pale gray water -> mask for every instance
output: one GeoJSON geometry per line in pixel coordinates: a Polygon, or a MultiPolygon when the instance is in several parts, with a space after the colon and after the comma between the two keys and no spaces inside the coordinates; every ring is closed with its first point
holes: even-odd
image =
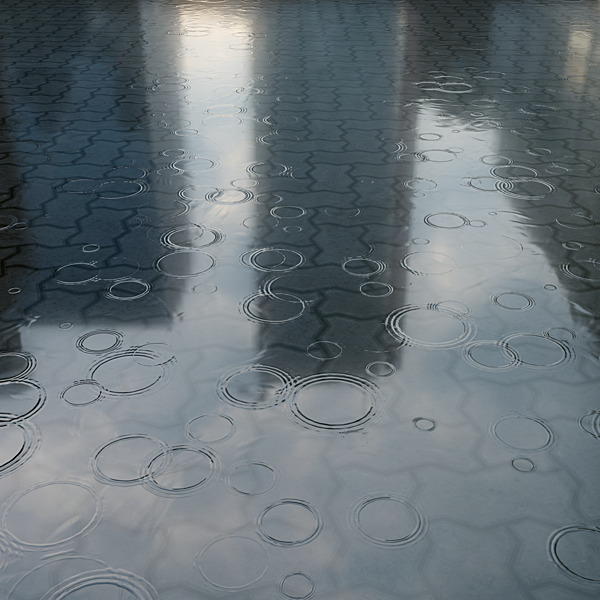
{"type": "Polygon", "coordinates": [[[597,598],[600,590],[600,302],[600,4],[592,1],[467,2],[230,0],[32,1],[1,0],[0,45],[0,327],[0,597],[10,600],[188,600],[202,598],[253,600],[565,600],[597,598]]]}

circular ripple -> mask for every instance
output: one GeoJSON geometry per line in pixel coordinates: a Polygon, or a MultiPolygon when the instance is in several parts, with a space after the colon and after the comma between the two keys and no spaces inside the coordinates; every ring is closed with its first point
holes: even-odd
{"type": "Polygon", "coordinates": [[[73,481],[56,481],[38,484],[11,498],[4,507],[2,522],[3,529],[13,542],[24,549],[37,550],[53,548],[67,544],[73,540],[90,532],[99,522],[101,515],[101,500],[92,488],[82,483],[73,481]]]}
{"type": "Polygon", "coordinates": [[[532,177],[513,177],[515,178],[497,180],[495,188],[504,195],[518,199],[529,200],[537,200],[544,199],[555,190],[555,185],[540,179],[532,177]]]}
{"type": "Polygon", "coordinates": [[[438,185],[432,180],[417,177],[404,182],[404,186],[414,191],[421,191],[419,192],[429,191],[435,189],[438,185]]]}
{"type": "Polygon", "coordinates": [[[145,464],[143,470],[143,486],[160,497],[175,497],[188,496],[194,494],[213,483],[220,469],[220,461],[216,454],[209,448],[182,444],[159,449],[145,464]]]}
{"type": "Polygon", "coordinates": [[[593,410],[583,415],[578,418],[578,424],[581,429],[596,439],[600,439],[600,411],[593,410]]]}
{"type": "Polygon", "coordinates": [[[166,381],[166,365],[160,364],[161,360],[153,352],[137,349],[120,351],[104,358],[95,363],[90,370],[88,379],[93,380],[99,384],[104,392],[117,397],[142,394],[166,381]],[[141,365],[142,356],[148,365],[141,365]]]}
{"type": "Polygon", "coordinates": [[[40,600],[62,600],[81,590],[92,587],[106,597],[123,597],[124,590],[137,600],[160,600],[156,590],[144,579],[134,574],[121,569],[117,570],[106,568],[78,574],[63,581],[45,593],[40,600]]]}
{"type": "Polygon", "coordinates": [[[299,218],[307,214],[307,212],[304,208],[295,206],[278,206],[271,209],[270,212],[271,215],[279,219],[292,219],[299,218]]]}
{"type": "Polygon", "coordinates": [[[274,367],[262,365],[254,365],[232,369],[219,378],[216,391],[219,398],[226,403],[239,408],[254,409],[268,408],[280,404],[288,399],[291,392],[292,378],[286,373],[274,367]]]}
{"type": "Polygon", "coordinates": [[[61,391],[59,398],[64,402],[69,405],[78,407],[92,404],[102,399],[104,395],[102,387],[96,382],[92,380],[81,380],[76,382],[61,391]]]}
{"type": "Polygon", "coordinates": [[[37,359],[32,354],[24,352],[0,352],[0,382],[5,382],[11,380],[23,379],[37,367],[37,359]]]}
{"type": "Polygon", "coordinates": [[[506,370],[515,367],[519,362],[519,357],[515,351],[507,344],[496,341],[476,341],[465,346],[463,356],[470,365],[483,370],[492,371],[506,370]]]}
{"type": "Polygon", "coordinates": [[[106,289],[105,294],[106,297],[113,300],[124,301],[131,301],[139,299],[147,295],[151,290],[151,285],[143,280],[137,279],[127,279],[118,281],[112,284],[106,289]]]}
{"type": "Polygon", "coordinates": [[[287,600],[308,600],[314,596],[316,592],[316,585],[311,576],[306,573],[300,571],[296,571],[285,574],[278,582],[277,587],[278,594],[287,600]]]}
{"type": "Polygon", "coordinates": [[[125,486],[137,485],[143,482],[148,476],[142,469],[150,457],[155,455],[158,447],[162,454],[166,452],[166,445],[159,440],[144,434],[130,434],[117,437],[104,444],[93,453],[90,462],[90,468],[97,480],[108,485],[125,486]]]}
{"type": "Polygon", "coordinates": [[[375,361],[368,364],[365,368],[366,374],[376,377],[388,377],[392,375],[397,371],[393,364],[383,361],[375,361]]]}
{"type": "Polygon", "coordinates": [[[46,394],[44,389],[36,382],[26,379],[19,379],[0,382],[0,399],[2,408],[0,414],[0,426],[4,426],[12,423],[17,423],[31,417],[42,409],[46,401],[46,394]]]}
{"type": "Polygon", "coordinates": [[[385,547],[398,547],[412,544],[420,540],[425,534],[427,530],[427,520],[417,507],[404,497],[396,494],[386,493],[375,493],[359,499],[350,509],[348,520],[351,527],[362,537],[374,545],[385,547]]]}
{"type": "Polygon", "coordinates": [[[214,443],[224,441],[230,438],[235,433],[235,424],[232,418],[223,414],[205,414],[194,418],[185,425],[185,436],[193,442],[214,443]]]}
{"type": "Polygon", "coordinates": [[[181,158],[172,162],[169,166],[173,169],[178,171],[181,173],[186,172],[195,173],[204,172],[216,168],[218,165],[218,161],[203,157],[195,157],[191,158],[181,158]]]}
{"type": "Polygon", "coordinates": [[[518,457],[511,460],[511,465],[516,471],[527,473],[532,472],[536,470],[536,466],[530,459],[523,457],[518,457]]]}
{"type": "Polygon", "coordinates": [[[76,345],[77,349],[85,353],[96,354],[103,354],[117,350],[122,346],[124,338],[123,334],[117,331],[111,330],[96,330],[85,334],[78,338],[76,345]]]}
{"type": "Polygon", "coordinates": [[[105,199],[123,199],[138,195],[146,191],[148,188],[147,184],[139,181],[123,180],[108,180],[94,187],[93,193],[100,198],[105,199]]]}
{"type": "Polygon", "coordinates": [[[307,304],[300,298],[294,295],[286,293],[280,293],[275,295],[260,291],[244,299],[240,306],[240,312],[250,320],[256,323],[267,324],[280,324],[292,321],[300,317],[304,312],[307,304]]]}
{"type": "Polygon", "coordinates": [[[575,332],[567,328],[561,327],[556,327],[548,330],[544,333],[545,336],[553,340],[562,342],[566,343],[576,338],[577,337],[575,332]]]}
{"type": "Polygon", "coordinates": [[[0,428],[0,477],[11,473],[19,468],[33,456],[39,447],[41,440],[41,436],[39,431],[33,423],[26,421],[22,423],[14,423],[0,428]]]}
{"type": "Polygon", "coordinates": [[[295,269],[301,266],[305,261],[304,255],[297,251],[288,249],[278,248],[262,248],[246,252],[240,256],[240,260],[244,265],[263,272],[287,272],[295,269]]]}
{"type": "Polygon", "coordinates": [[[267,570],[269,563],[269,556],[265,548],[257,541],[249,537],[233,535],[219,538],[204,547],[197,557],[196,565],[205,580],[218,589],[238,590],[249,587],[261,579],[267,570]]]}
{"type": "Polygon", "coordinates": [[[58,268],[54,272],[52,276],[59,283],[65,285],[76,285],[88,283],[97,280],[100,273],[99,267],[94,263],[72,263],[58,268]]]}
{"type": "Polygon", "coordinates": [[[494,422],[491,428],[491,432],[494,438],[502,444],[510,449],[525,452],[537,452],[547,450],[555,443],[555,437],[548,424],[539,418],[527,415],[517,414],[511,414],[503,417],[494,422]]]}
{"type": "Polygon", "coordinates": [[[414,426],[421,431],[430,432],[437,428],[437,422],[433,419],[421,417],[418,417],[412,420],[414,426]]]}
{"type": "Polygon", "coordinates": [[[412,273],[420,276],[441,275],[449,273],[455,269],[457,265],[456,261],[451,257],[444,254],[433,252],[416,252],[406,255],[402,260],[400,265],[412,273]]]}
{"type": "Polygon", "coordinates": [[[492,302],[503,309],[517,311],[523,311],[531,309],[535,304],[535,300],[530,296],[520,292],[511,291],[509,292],[498,292],[491,297],[492,302]]]}
{"type": "Polygon", "coordinates": [[[383,399],[377,386],[364,379],[346,374],[329,373],[310,376],[299,380],[293,386],[291,399],[286,405],[288,416],[303,427],[318,432],[327,432],[346,433],[360,431],[372,424],[380,417],[383,406],[383,399]]]}
{"type": "Polygon", "coordinates": [[[523,247],[518,241],[506,236],[502,236],[486,235],[480,233],[470,236],[468,240],[462,244],[462,248],[468,253],[479,258],[486,259],[505,259],[517,257],[523,251],[523,247]]]}
{"type": "Polygon", "coordinates": [[[195,277],[207,272],[216,266],[216,260],[213,256],[203,252],[193,250],[187,251],[177,251],[164,255],[156,260],[154,267],[161,274],[180,279],[195,277]]]}
{"type": "Polygon", "coordinates": [[[519,357],[519,365],[527,368],[539,370],[550,370],[564,365],[574,360],[575,355],[572,349],[564,342],[547,336],[542,334],[530,333],[517,333],[505,337],[500,342],[511,347],[519,357]]]}
{"type": "Polygon", "coordinates": [[[430,349],[445,349],[458,347],[466,343],[475,333],[475,329],[472,323],[464,314],[453,307],[440,304],[419,305],[408,305],[395,310],[386,319],[385,324],[387,331],[403,345],[419,348],[430,349]]]}
{"type": "Polygon", "coordinates": [[[236,494],[244,496],[255,496],[264,494],[274,489],[279,480],[279,474],[273,467],[263,462],[247,461],[243,461],[232,466],[229,472],[226,482],[228,489],[236,494]]]}
{"type": "Polygon", "coordinates": [[[393,293],[394,289],[392,286],[386,283],[378,282],[372,282],[368,281],[363,283],[359,287],[359,292],[363,295],[368,297],[377,298],[389,296],[393,293]]]}
{"type": "Polygon", "coordinates": [[[581,214],[576,213],[556,220],[556,223],[563,227],[570,229],[582,229],[590,227],[594,227],[597,223],[592,217],[581,214]]]}
{"type": "Polygon", "coordinates": [[[456,213],[441,212],[427,215],[424,219],[424,222],[431,227],[447,229],[454,229],[462,227],[469,224],[469,220],[465,217],[456,213]]]}
{"type": "Polygon", "coordinates": [[[354,276],[363,277],[370,277],[378,274],[384,271],[386,267],[385,263],[381,261],[363,258],[348,258],[342,264],[342,269],[347,273],[354,276]]]}
{"type": "Polygon", "coordinates": [[[262,539],[274,545],[286,547],[299,546],[306,544],[314,540],[319,534],[322,528],[322,522],[319,514],[310,504],[302,500],[294,499],[283,499],[263,509],[259,515],[256,522],[258,533],[262,539]]]}
{"type": "Polygon", "coordinates": [[[307,354],[311,357],[321,361],[331,360],[340,357],[343,351],[342,347],[338,343],[327,341],[317,341],[308,346],[307,350],[307,354]]]}
{"type": "Polygon", "coordinates": [[[563,573],[578,581],[583,581],[593,583],[600,583],[600,529],[581,526],[568,526],[555,531],[548,540],[548,550],[551,559],[563,573]]]}

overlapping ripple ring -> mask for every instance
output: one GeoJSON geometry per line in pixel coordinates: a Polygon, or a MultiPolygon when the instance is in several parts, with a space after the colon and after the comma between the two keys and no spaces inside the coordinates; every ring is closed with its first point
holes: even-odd
{"type": "MultiPolygon", "coordinates": [[[[124,486],[132,486],[143,482],[148,477],[148,473],[142,473],[137,477],[129,479],[119,479],[111,477],[103,472],[99,465],[99,458],[103,451],[116,444],[132,440],[140,440],[147,441],[156,445],[161,450],[163,454],[166,452],[167,446],[159,440],[145,434],[127,434],[115,438],[104,444],[94,452],[90,460],[90,469],[98,481],[109,485],[124,486]]],[[[142,471],[143,465],[140,465],[140,472],[142,471]]]]}
{"type": "Polygon", "coordinates": [[[292,294],[280,292],[276,295],[262,290],[252,294],[244,299],[240,305],[239,309],[241,314],[245,316],[251,321],[262,324],[281,324],[289,322],[301,317],[306,309],[306,302],[299,297],[292,294]],[[279,302],[279,308],[286,304],[297,305],[297,307],[292,314],[285,316],[285,318],[265,318],[260,315],[260,310],[253,312],[251,305],[257,301],[270,301],[275,303],[279,302]]]}
{"type": "Polygon", "coordinates": [[[23,441],[20,446],[19,450],[12,457],[0,464],[0,477],[11,473],[19,468],[35,454],[40,445],[41,439],[41,435],[37,427],[31,421],[23,421],[25,422],[12,424],[8,426],[20,429],[23,437],[23,441]]]}
{"type": "Polygon", "coordinates": [[[132,573],[120,569],[116,570],[111,568],[106,568],[82,573],[71,577],[61,582],[46,592],[40,600],[63,600],[73,593],[86,588],[97,585],[109,585],[127,591],[137,600],[159,600],[159,597],[154,587],[144,579],[132,573]]]}
{"type": "Polygon", "coordinates": [[[212,484],[221,469],[221,461],[214,451],[207,447],[200,447],[193,445],[182,444],[170,446],[163,450],[162,448],[147,460],[143,468],[143,484],[146,489],[159,496],[166,497],[182,497],[191,495],[212,484]],[[155,478],[164,473],[168,470],[170,460],[178,452],[194,453],[208,460],[209,470],[207,475],[193,484],[179,487],[169,487],[161,484],[155,478]]]}
{"type": "Polygon", "coordinates": [[[543,334],[531,333],[526,332],[512,334],[504,337],[500,342],[509,346],[519,355],[519,365],[529,369],[540,370],[550,370],[562,366],[574,360],[575,354],[572,348],[565,342],[543,334]],[[526,360],[519,351],[518,347],[515,348],[515,343],[522,342],[528,340],[532,343],[539,343],[538,340],[544,343],[553,344],[560,354],[557,360],[550,362],[531,362],[531,359],[526,360]]]}
{"type": "Polygon", "coordinates": [[[216,390],[218,397],[226,403],[236,407],[250,409],[257,409],[268,408],[282,403],[289,399],[292,389],[292,377],[285,372],[272,366],[256,364],[249,366],[238,367],[229,371],[222,375],[218,382],[216,390]],[[247,373],[252,373],[263,374],[278,381],[280,385],[273,394],[271,399],[265,402],[260,402],[252,400],[246,401],[234,396],[229,388],[234,378],[247,373]]]}
{"type": "Polygon", "coordinates": [[[23,414],[17,415],[10,413],[0,413],[0,426],[4,426],[11,423],[16,423],[29,418],[41,410],[46,401],[46,392],[37,382],[27,379],[16,379],[15,381],[11,380],[0,382],[0,391],[4,385],[5,386],[23,385],[34,390],[37,394],[37,399],[33,407],[28,410],[23,414]]]}
{"type": "Polygon", "coordinates": [[[348,520],[353,530],[372,544],[383,547],[397,547],[406,546],[414,543],[420,540],[426,534],[428,526],[428,522],[426,517],[416,506],[403,496],[393,493],[382,492],[368,495],[356,501],[349,511],[348,520]],[[413,517],[415,522],[415,526],[411,531],[399,538],[380,538],[368,532],[361,522],[361,513],[368,507],[377,502],[394,502],[403,505],[413,517]]]}
{"type": "Polygon", "coordinates": [[[493,340],[479,340],[468,344],[464,347],[463,356],[467,363],[479,369],[495,372],[510,369],[518,365],[521,360],[515,350],[511,348],[508,344],[493,340]],[[505,364],[497,365],[489,365],[476,359],[473,352],[478,348],[486,348],[484,347],[498,348],[506,360],[505,364]]]}
{"type": "Polygon", "coordinates": [[[303,254],[295,250],[283,248],[271,248],[267,247],[248,251],[244,253],[240,256],[240,261],[246,266],[265,272],[288,272],[301,266],[305,263],[305,258],[303,254]],[[269,253],[274,253],[281,256],[281,261],[277,264],[270,266],[265,266],[260,264],[259,260],[261,256],[269,253]]]}
{"type": "Polygon", "coordinates": [[[5,382],[11,380],[23,379],[37,367],[37,360],[34,355],[26,352],[14,352],[8,351],[0,353],[0,365],[4,357],[11,359],[10,357],[22,359],[25,363],[22,369],[18,373],[5,377],[0,377],[0,382],[5,382]]]}

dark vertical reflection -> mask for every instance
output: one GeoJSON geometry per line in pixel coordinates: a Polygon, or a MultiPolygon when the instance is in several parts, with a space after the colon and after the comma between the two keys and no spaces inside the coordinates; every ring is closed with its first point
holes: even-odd
{"type": "Polygon", "coordinates": [[[404,40],[394,34],[402,19],[402,10],[397,12],[393,24],[376,34],[360,25],[367,18],[361,5],[329,3],[305,6],[301,13],[294,3],[279,3],[276,11],[267,9],[258,26],[266,35],[253,41],[256,77],[263,82],[265,95],[258,96],[258,119],[260,132],[255,171],[261,176],[259,203],[265,206],[256,246],[268,250],[254,258],[271,272],[258,281],[269,292],[261,299],[263,320],[276,321],[299,315],[287,322],[263,327],[260,338],[268,362],[297,374],[316,372],[344,372],[365,377],[365,367],[373,361],[399,363],[399,356],[392,351],[399,343],[388,339],[380,326],[392,308],[403,305],[405,271],[398,266],[409,245],[411,192],[403,183],[411,178],[413,165],[400,163],[405,136],[414,129],[413,113],[403,107],[406,90],[404,40]],[[307,261],[298,268],[290,268],[300,255],[307,261]],[[293,255],[276,249],[291,249],[299,254],[293,255]]]}

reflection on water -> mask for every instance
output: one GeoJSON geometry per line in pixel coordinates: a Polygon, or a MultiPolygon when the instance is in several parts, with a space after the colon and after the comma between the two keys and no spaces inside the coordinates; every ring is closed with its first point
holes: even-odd
{"type": "Polygon", "coordinates": [[[600,102],[597,47],[598,13],[590,2],[486,4],[461,0],[445,3],[223,1],[109,0],[89,4],[5,2],[1,41],[0,162],[0,340],[0,590],[10,600],[124,598],[182,600],[201,597],[280,598],[565,599],[594,597],[600,584],[598,334],[600,266],[597,145],[600,102]]]}

